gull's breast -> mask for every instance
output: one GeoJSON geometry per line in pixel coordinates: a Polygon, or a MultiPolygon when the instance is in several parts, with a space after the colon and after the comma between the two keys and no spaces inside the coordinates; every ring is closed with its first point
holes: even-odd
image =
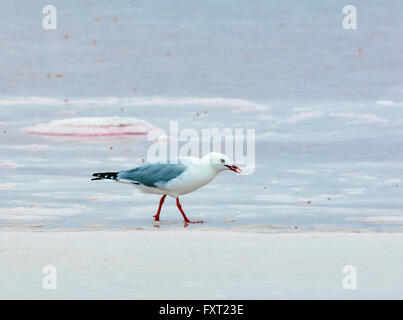
{"type": "Polygon", "coordinates": [[[215,178],[217,172],[208,167],[204,166],[198,166],[196,165],[189,168],[180,175],[174,179],[170,180],[164,187],[165,190],[170,191],[178,195],[186,194],[192,192],[205,185],[215,178]]]}

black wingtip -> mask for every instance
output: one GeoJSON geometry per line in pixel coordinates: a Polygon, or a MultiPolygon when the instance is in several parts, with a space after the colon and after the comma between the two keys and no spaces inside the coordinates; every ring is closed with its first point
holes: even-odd
{"type": "Polygon", "coordinates": [[[103,180],[101,179],[117,180],[118,178],[118,172],[102,172],[98,173],[93,173],[92,176],[97,177],[91,180],[103,180]]]}

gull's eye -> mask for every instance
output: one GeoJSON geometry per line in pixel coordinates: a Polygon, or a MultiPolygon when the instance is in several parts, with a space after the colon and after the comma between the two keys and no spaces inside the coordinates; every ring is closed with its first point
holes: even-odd
{"type": "Polygon", "coordinates": [[[226,162],[224,161],[226,160],[222,159],[220,160],[222,164],[226,162]]]}

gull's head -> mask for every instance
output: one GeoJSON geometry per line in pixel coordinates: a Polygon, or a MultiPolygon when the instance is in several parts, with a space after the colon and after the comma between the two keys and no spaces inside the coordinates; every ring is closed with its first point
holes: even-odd
{"type": "Polygon", "coordinates": [[[228,157],[221,153],[216,152],[212,152],[208,154],[202,159],[209,163],[213,169],[219,172],[226,170],[230,170],[235,172],[239,174],[241,174],[242,170],[238,167],[232,163],[232,162],[228,157]]]}

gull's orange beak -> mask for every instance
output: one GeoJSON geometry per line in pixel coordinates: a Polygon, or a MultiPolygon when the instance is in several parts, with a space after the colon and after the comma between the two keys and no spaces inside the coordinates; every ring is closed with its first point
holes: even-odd
{"type": "Polygon", "coordinates": [[[225,165],[228,169],[235,172],[239,174],[243,173],[242,172],[241,168],[238,167],[234,165],[230,166],[229,165],[225,165]]]}

